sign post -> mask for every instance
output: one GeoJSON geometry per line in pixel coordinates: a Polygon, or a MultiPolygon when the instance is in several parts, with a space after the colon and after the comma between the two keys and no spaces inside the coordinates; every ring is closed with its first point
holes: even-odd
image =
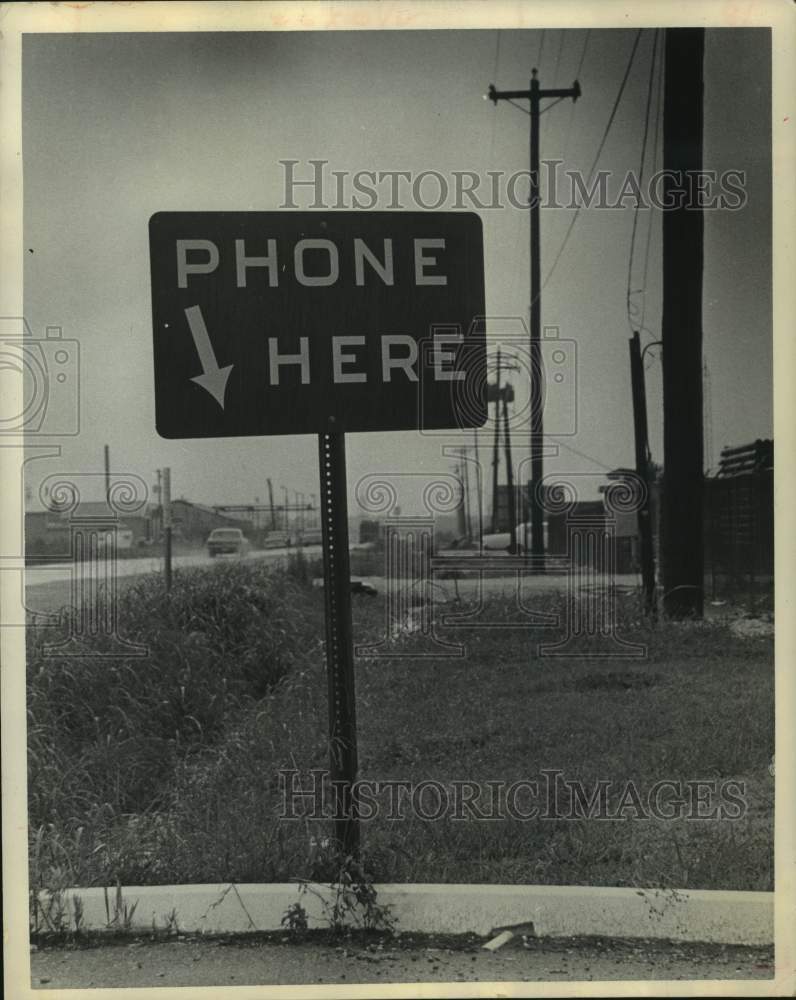
{"type": "Polygon", "coordinates": [[[172,522],[171,499],[171,484],[170,467],[165,467],[162,474],[162,495],[161,499],[164,536],[164,579],[166,592],[170,592],[172,584],[172,522]]]}
{"type": "Polygon", "coordinates": [[[462,212],[161,212],[150,219],[150,235],[157,431],[166,439],[211,438],[314,433],[318,436],[325,591],[330,753],[337,847],[347,856],[358,853],[359,835],[355,784],[358,771],[348,531],[345,438],[346,432],[463,429],[482,426],[486,419],[486,346],[482,228],[478,215],[462,212]]]}
{"type": "Polygon", "coordinates": [[[350,580],[350,560],[348,539],[345,434],[332,432],[318,435],[320,476],[325,602],[326,645],[331,774],[336,843],[344,856],[357,855],[359,846],[359,832],[356,801],[352,792],[358,769],[350,580]]]}

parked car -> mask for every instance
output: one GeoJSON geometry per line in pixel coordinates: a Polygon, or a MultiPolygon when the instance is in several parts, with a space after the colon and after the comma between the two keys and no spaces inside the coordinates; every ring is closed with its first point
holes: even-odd
{"type": "Polygon", "coordinates": [[[237,528],[216,528],[210,534],[206,542],[209,556],[213,557],[223,554],[231,554],[244,555],[249,551],[250,545],[242,530],[237,528]]]}
{"type": "Polygon", "coordinates": [[[269,531],[265,539],[264,545],[266,549],[279,548],[286,548],[291,546],[292,539],[286,531],[278,530],[269,531]]]}

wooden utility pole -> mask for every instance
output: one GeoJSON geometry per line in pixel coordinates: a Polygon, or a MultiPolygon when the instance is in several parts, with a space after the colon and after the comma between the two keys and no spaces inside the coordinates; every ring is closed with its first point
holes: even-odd
{"type": "Polygon", "coordinates": [[[465,530],[465,537],[469,543],[472,539],[472,526],[470,486],[469,477],[468,450],[463,447],[460,451],[462,458],[461,468],[464,494],[465,530]]]}
{"type": "Polygon", "coordinates": [[[635,332],[629,340],[635,445],[636,471],[646,487],[644,499],[638,511],[638,525],[640,549],[640,557],[645,610],[648,614],[655,611],[655,571],[650,493],[652,484],[649,472],[649,454],[646,397],[643,364],[639,333],[635,332]]]}
{"type": "Polygon", "coordinates": [[[272,481],[268,477],[267,481],[269,500],[271,527],[272,530],[277,530],[277,523],[274,502],[272,481]]]}
{"type": "Polygon", "coordinates": [[[483,545],[483,503],[482,472],[480,462],[478,442],[478,428],[474,428],[473,433],[475,464],[476,486],[477,510],[478,537],[479,551],[483,545]]]}
{"type": "Polygon", "coordinates": [[[469,537],[468,527],[467,504],[465,480],[465,460],[463,455],[464,449],[459,449],[460,461],[455,468],[461,484],[461,492],[460,501],[457,510],[457,529],[460,538],[465,539],[469,537]]]}
{"type": "Polygon", "coordinates": [[[507,383],[502,394],[502,403],[504,430],[504,439],[507,485],[507,499],[510,537],[509,551],[513,556],[516,552],[517,547],[516,534],[516,501],[511,450],[508,404],[511,386],[507,383]]]}
{"type": "Polygon", "coordinates": [[[702,169],[703,127],[703,74],[704,30],[700,28],[666,29],[664,104],[664,202],[677,206],[663,211],[663,358],[664,460],[662,510],[663,603],[666,614],[676,618],[703,616],[704,566],[702,493],[703,489],[702,309],[703,259],[703,214],[686,179],[702,169]],[[685,185],[686,197],[680,193],[685,185]]]}
{"type": "Polygon", "coordinates": [[[497,356],[497,368],[495,388],[495,428],[492,467],[492,533],[496,533],[499,529],[498,475],[499,463],[500,419],[500,391],[501,369],[501,352],[498,347],[497,356]]]}
{"type": "Polygon", "coordinates": [[[105,488],[105,499],[107,503],[110,503],[110,465],[109,444],[104,444],[104,466],[105,488]]]}
{"type": "Polygon", "coordinates": [[[496,105],[499,100],[530,100],[530,312],[531,424],[530,437],[531,477],[534,489],[529,489],[531,532],[531,565],[536,571],[543,572],[545,556],[543,510],[537,486],[543,478],[543,378],[541,348],[541,270],[540,247],[540,195],[539,172],[540,168],[539,137],[540,100],[547,98],[562,99],[571,97],[574,103],[581,95],[580,85],[576,80],[570,89],[540,89],[536,68],[533,68],[529,91],[497,91],[491,84],[487,95],[496,105]]]}

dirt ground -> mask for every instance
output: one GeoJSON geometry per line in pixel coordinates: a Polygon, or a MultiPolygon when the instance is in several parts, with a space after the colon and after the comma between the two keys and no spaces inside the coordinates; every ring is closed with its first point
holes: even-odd
{"type": "Polygon", "coordinates": [[[773,949],[642,942],[580,941],[563,940],[512,944],[492,954],[475,943],[455,948],[375,944],[294,943],[204,940],[186,937],[158,943],[142,940],[77,948],[40,946],[31,956],[31,984],[33,988],[201,986],[323,983],[327,984],[441,982],[485,982],[639,980],[769,979],[774,976],[773,949]]]}

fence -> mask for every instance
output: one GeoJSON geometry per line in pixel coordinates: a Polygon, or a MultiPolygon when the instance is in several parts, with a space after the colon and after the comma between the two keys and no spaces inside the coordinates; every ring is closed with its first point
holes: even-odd
{"type": "Polygon", "coordinates": [[[774,572],[774,491],[773,441],[757,441],[750,445],[724,450],[718,475],[706,479],[704,500],[705,522],[705,563],[713,599],[724,594],[735,596],[745,592],[751,595],[770,590],[774,572]]]}

